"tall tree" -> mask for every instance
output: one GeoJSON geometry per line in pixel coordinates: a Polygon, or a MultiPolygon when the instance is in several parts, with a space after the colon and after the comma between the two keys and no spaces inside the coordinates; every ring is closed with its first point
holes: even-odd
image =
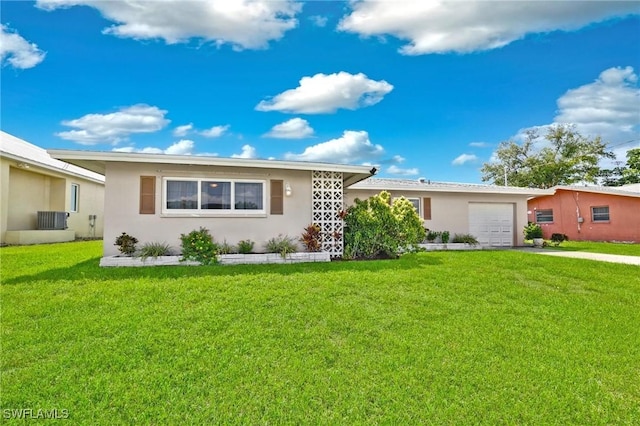
{"type": "Polygon", "coordinates": [[[625,166],[620,165],[620,163],[612,169],[605,169],[601,171],[599,176],[602,178],[602,184],[605,186],[620,186],[635,183],[640,183],[640,148],[636,148],[627,151],[627,161],[625,166]]]}
{"type": "Polygon", "coordinates": [[[583,136],[571,125],[555,125],[550,127],[544,137],[544,141],[540,140],[539,133],[535,130],[528,131],[522,145],[512,141],[502,142],[495,153],[495,161],[486,163],[481,167],[482,180],[497,185],[505,185],[526,187],[547,188],[559,185],[568,185],[578,182],[590,182],[595,183],[600,171],[598,164],[601,159],[614,157],[613,153],[606,150],[606,145],[602,142],[600,136],[590,139],[583,136]]]}

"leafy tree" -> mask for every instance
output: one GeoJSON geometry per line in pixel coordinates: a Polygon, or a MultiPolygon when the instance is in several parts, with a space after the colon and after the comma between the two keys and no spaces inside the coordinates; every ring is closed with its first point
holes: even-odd
{"type": "Polygon", "coordinates": [[[595,183],[600,171],[597,163],[602,159],[615,157],[612,153],[606,150],[606,145],[602,142],[600,137],[590,139],[583,136],[571,125],[554,125],[549,128],[544,138],[547,142],[543,147],[538,149],[539,135],[536,130],[531,130],[526,133],[525,141],[521,144],[511,141],[501,142],[495,154],[497,161],[484,164],[481,169],[483,182],[489,181],[497,185],[505,185],[505,175],[508,185],[526,187],[547,188],[559,185],[568,185],[578,182],[591,182],[595,183]]]}
{"type": "Polygon", "coordinates": [[[640,183],[640,147],[627,151],[627,159],[626,166],[618,166],[612,169],[605,169],[601,171],[600,176],[602,179],[602,184],[606,186],[620,186],[635,183],[640,183]]]}
{"type": "Polygon", "coordinates": [[[413,205],[410,201],[403,197],[394,200],[392,205],[390,193],[383,190],[381,193],[364,200],[356,199],[354,204],[348,208],[344,218],[345,222],[344,240],[345,244],[344,254],[345,258],[361,258],[394,257],[402,252],[417,249],[417,245],[425,238],[425,231],[422,222],[413,205]]]}

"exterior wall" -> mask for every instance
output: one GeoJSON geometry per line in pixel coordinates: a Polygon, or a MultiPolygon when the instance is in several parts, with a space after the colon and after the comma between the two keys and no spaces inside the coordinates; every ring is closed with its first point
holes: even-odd
{"type": "Polygon", "coordinates": [[[529,221],[535,222],[535,210],[553,209],[553,223],[540,223],[545,238],[549,238],[554,233],[562,233],[567,235],[570,240],[585,241],[629,241],[640,242],[640,198],[581,191],[573,191],[558,189],[554,195],[534,198],[528,202],[529,221]],[[609,205],[610,222],[592,222],[591,207],[599,207],[609,205]],[[582,217],[584,222],[578,223],[578,217],[582,217]]]}
{"type": "MultiPolygon", "coordinates": [[[[430,230],[439,231],[448,230],[452,236],[456,233],[469,233],[469,203],[475,202],[484,203],[507,203],[515,205],[514,233],[515,238],[514,245],[525,245],[522,230],[527,225],[527,201],[526,196],[518,195],[494,194],[486,194],[469,192],[463,193],[404,191],[390,191],[392,198],[403,196],[410,198],[422,198],[426,197],[431,199],[431,220],[424,220],[424,226],[430,230]]],[[[345,193],[345,203],[350,206],[356,198],[365,199],[380,192],[379,190],[347,189],[345,193]]]]}
{"type": "Polygon", "coordinates": [[[9,243],[6,239],[6,231],[24,231],[37,229],[37,211],[69,211],[71,199],[70,193],[71,183],[79,184],[80,190],[79,213],[70,213],[67,223],[69,229],[75,231],[75,238],[102,237],[103,226],[104,186],[100,183],[39,168],[35,165],[25,169],[15,167],[15,162],[0,156],[0,218],[0,229],[1,243],[9,243]],[[91,229],[89,225],[89,214],[94,214],[98,216],[95,227],[91,229]]]}
{"type": "Polygon", "coordinates": [[[267,240],[282,234],[298,239],[306,226],[311,223],[311,171],[303,171],[270,169],[181,165],[148,164],[144,163],[107,163],[106,173],[104,251],[104,256],[118,255],[118,251],[113,242],[123,231],[139,239],[139,245],[150,242],[163,242],[171,245],[176,252],[180,249],[180,235],[204,227],[209,229],[216,242],[221,242],[225,240],[230,244],[236,245],[240,240],[249,239],[255,242],[254,251],[262,251],[267,240]],[[266,202],[266,215],[217,215],[196,214],[178,215],[162,213],[163,193],[162,179],[165,177],[207,178],[214,179],[244,179],[261,180],[265,182],[266,202]],[[268,182],[272,179],[280,179],[289,183],[292,189],[292,196],[284,196],[284,215],[270,215],[270,186],[268,182]],[[155,214],[139,214],[140,192],[140,176],[156,176],[155,199],[155,214]]]}

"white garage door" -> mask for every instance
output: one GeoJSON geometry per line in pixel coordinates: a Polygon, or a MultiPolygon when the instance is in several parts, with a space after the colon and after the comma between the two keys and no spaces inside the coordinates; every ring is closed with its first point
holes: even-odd
{"type": "Polygon", "coordinates": [[[481,246],[504,247],[509,247],[513,246],[514,236],[514,204],[492,203],[469,203],[469,233],[477,238],[481,246]]]}

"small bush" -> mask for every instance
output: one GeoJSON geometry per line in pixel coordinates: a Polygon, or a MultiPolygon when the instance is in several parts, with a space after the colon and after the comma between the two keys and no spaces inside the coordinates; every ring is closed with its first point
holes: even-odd
{"type": "Polygon", "coordinates": [[[450,238],[450,232],[448,231],[442,231],[440,236],[443,244],[447,244],[449,242],[450,238]]]}
{"type": "Polygon", "coordinates": [[[131,256],[135,253],[136,249],[136,245],[139,241],[134,237],[129,235],[124,232],[118,237],[117,237],[114,245],[118,246],[118,250],[125,256],[131,256]]]}
{"type": "Polygon", "coordinates": [[[254,247],[254,242],[248,239],[247,240],[243,240],[239,241],[238,246],[238,252],[242,254],[248,254],[252,252],[254,247]]]}
{"type": "Polygon", "coordinates": [[[310,224],[305,228],[300,240],[303,244],[308,252],[319,252],[321,248],[321,229],[319,225],[315,224],[310,224]]]}
{"type": "Polygon", "coordinates": [[[531,240],[535,238],[543,238],[543,233],[542,228],[537,224],[532,222],[523,228],[523,233],[526,240],[531,240]]]}
{"type": "Polygon", "coordinates": [[[180,240],[181,238],[182,256],[181,261],[193,260],[205,265],[217,262],[217,254],[218,248],[210,234],[208,229],[202,227],[198,230],[194,230],[187,234],[181,234],[180,240]]]}
{"type": "Polygon", "coordinates": [[[218,245],[218,254],[227,254],[234,253],[235,251],[235,247],[227,242],[226,239],[223,242],[218,245]]]}
{"type": "Polygon", "coordinates": [[[156,258],[160,256],[165,256],[170,254],[171,250],[171,246],[166,243],[161,243],[153,242],[151,243],[146,243],[141,247],[139,251],[138,256],[145,260],[150,257],[156,258]]]}
{"type": "Polygon", "coordinates": [[[429,243],[433,243],[437,238],[440,234],[439,232],[428,230],[426,230],[426,239],[429,243]]]}
{"type": "Polygon", "coordinates": [[[478,240],[472,235],[470,234],[454,234],[453,238],[451,240],[452,243],[466,243],[475,246],[479,244],[478,240]]]}
{"type": "Polygon", "coordinates": [[[566,234],[558,233],[553,233],[551,236],[551,242],[552,242],[554,246],[558,246],[561,242],[568,241],[569,239],[566,234]]]}
{"type": "Polygon", "coordinates": [[[297,251],[297,246],[293,238],[285,235],[280,234],[278,237],[273,238],[267,241],[265,248],[268,253],[280,253],[283,258],[289,253],[293,253],[297,251]]]}

